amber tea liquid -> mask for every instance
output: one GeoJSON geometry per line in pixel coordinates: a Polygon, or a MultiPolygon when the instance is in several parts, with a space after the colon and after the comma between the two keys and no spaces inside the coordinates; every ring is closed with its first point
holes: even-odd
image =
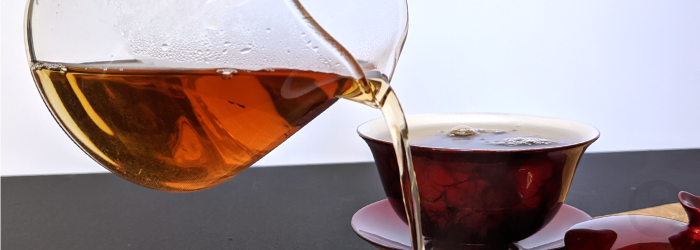
{"type": "Polygon", "coordinates": [[[190,191],[208,188],[225,181],[251,165],[273,149],[337,100],[335,96],[354,81],[337,75],[299,71],[281,70],[225,72],[217,69],[185,70],[104,69],[99,67],[64,66],[49,68],[43,64],[34,68],[34,75],[48,105],[66,131],[94,159],[113,172],[137,184],[156,189],[170,191],[190,191]]]}

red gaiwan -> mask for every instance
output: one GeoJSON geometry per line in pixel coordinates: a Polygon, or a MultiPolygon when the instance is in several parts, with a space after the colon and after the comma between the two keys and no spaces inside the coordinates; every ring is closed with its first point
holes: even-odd
{"type": "Polygon", "coordinates": [[[654,216],[634,215],[613,216],[596,219],[580,223],[570,228],[565,237],[565,242],[567,250],[700,250],[700,197],[681,191],[679,195],[679,199],[689,218],[688,224],[678,221],[654,216]]]}
{"type": "MultiPolygon", "coordinates": [[[[598,138],[599,132],[591,126],[567,120],[532,116],[505,114],[472,113],[468,114],[436,114],[407,116],[409,130],[432,129],[443,127],[448,129],[457,125],[467,125],[485,128],[495,128],[515,126],[522,130],[536,128],[541,131],[563,131],[576,136],[572,143],[541,147],[514,149],[507,147],[489,150],[428,147],[411,145],[413,163],[420,195],[421,222],[427,249],[436,250],[454,249],[485,250],[504,250],[510,248],[511,243],[527,238],[543,227],[557,214],[565,199],[579,160],[586,148],[598,138]]],[[[374,120],[359,126],[358,131],[371,150],[388,200],[398,216],[405,220],[399,171],[392,144],[381,136],[387,130],[383,120],[374,120]]]]}

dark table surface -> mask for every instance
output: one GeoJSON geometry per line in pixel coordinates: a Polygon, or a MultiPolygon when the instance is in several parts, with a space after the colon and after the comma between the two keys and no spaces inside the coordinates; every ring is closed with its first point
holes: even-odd
{"type": "MultiPolygon", "coordinates": [[[[1,246],[5,249],[375,249],[355,235],[350,225],[351,216],[363,206],[385,198],[373,163],[358,163],[286,167],[252,168],[223,184],[208,190],[184,194],[168,193],[143,188],[110,174],[97,174],[9,177],[2,177],[2,227],[1,246]]],[[[675,202],[678,189],[700,194],[700,149],[688,150],[585,154],[581,161],[566,202],[594,216],[603,215],[675,202]]]]}

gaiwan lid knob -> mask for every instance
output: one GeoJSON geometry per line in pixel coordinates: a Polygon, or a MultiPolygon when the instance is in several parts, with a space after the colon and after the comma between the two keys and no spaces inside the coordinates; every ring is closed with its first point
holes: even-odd
{"type": "Polygon", "coordinates": [[[682,190],[678,195],[680,202],[688,216],[689,222],[688,224],[675,220],[652,216],[638,215],[627,215],[604,217],[580,223],[571,227],[565,236],[565,243],[567,250],[700,250],[700,198],[682,190]]]}

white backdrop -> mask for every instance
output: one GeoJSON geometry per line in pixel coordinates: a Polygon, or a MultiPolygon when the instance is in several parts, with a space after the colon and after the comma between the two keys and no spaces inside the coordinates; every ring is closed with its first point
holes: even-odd
{"type": "MultiPolygon", "coordinates": [[[[392,83],[407,114],[459,112],[496,112],[529,114],[572,119],[596,126],[602,133],[601,139],[589,148],[590,152],[700,148],[700,51],[700,1],[690,0],[654,1],[634,0],[520,1],[478,1],[435,0],[431,1],[409,1],[410,32],[392,83]]],[[[1,128],[0,161],[3,176],[72,173],[105,172],[102,168],[79,150],[62,131],[45,107],[31,79],[24,51],[22,25],[25,3],[21,0],[1,0],[1,128]]],[[[371,155],[365,144],[355,133],[356,126],[367,120],[381,117],[380,112],[357,104],[342,100],[254,166],[289,165],[372,161],[371,155]]]]}

